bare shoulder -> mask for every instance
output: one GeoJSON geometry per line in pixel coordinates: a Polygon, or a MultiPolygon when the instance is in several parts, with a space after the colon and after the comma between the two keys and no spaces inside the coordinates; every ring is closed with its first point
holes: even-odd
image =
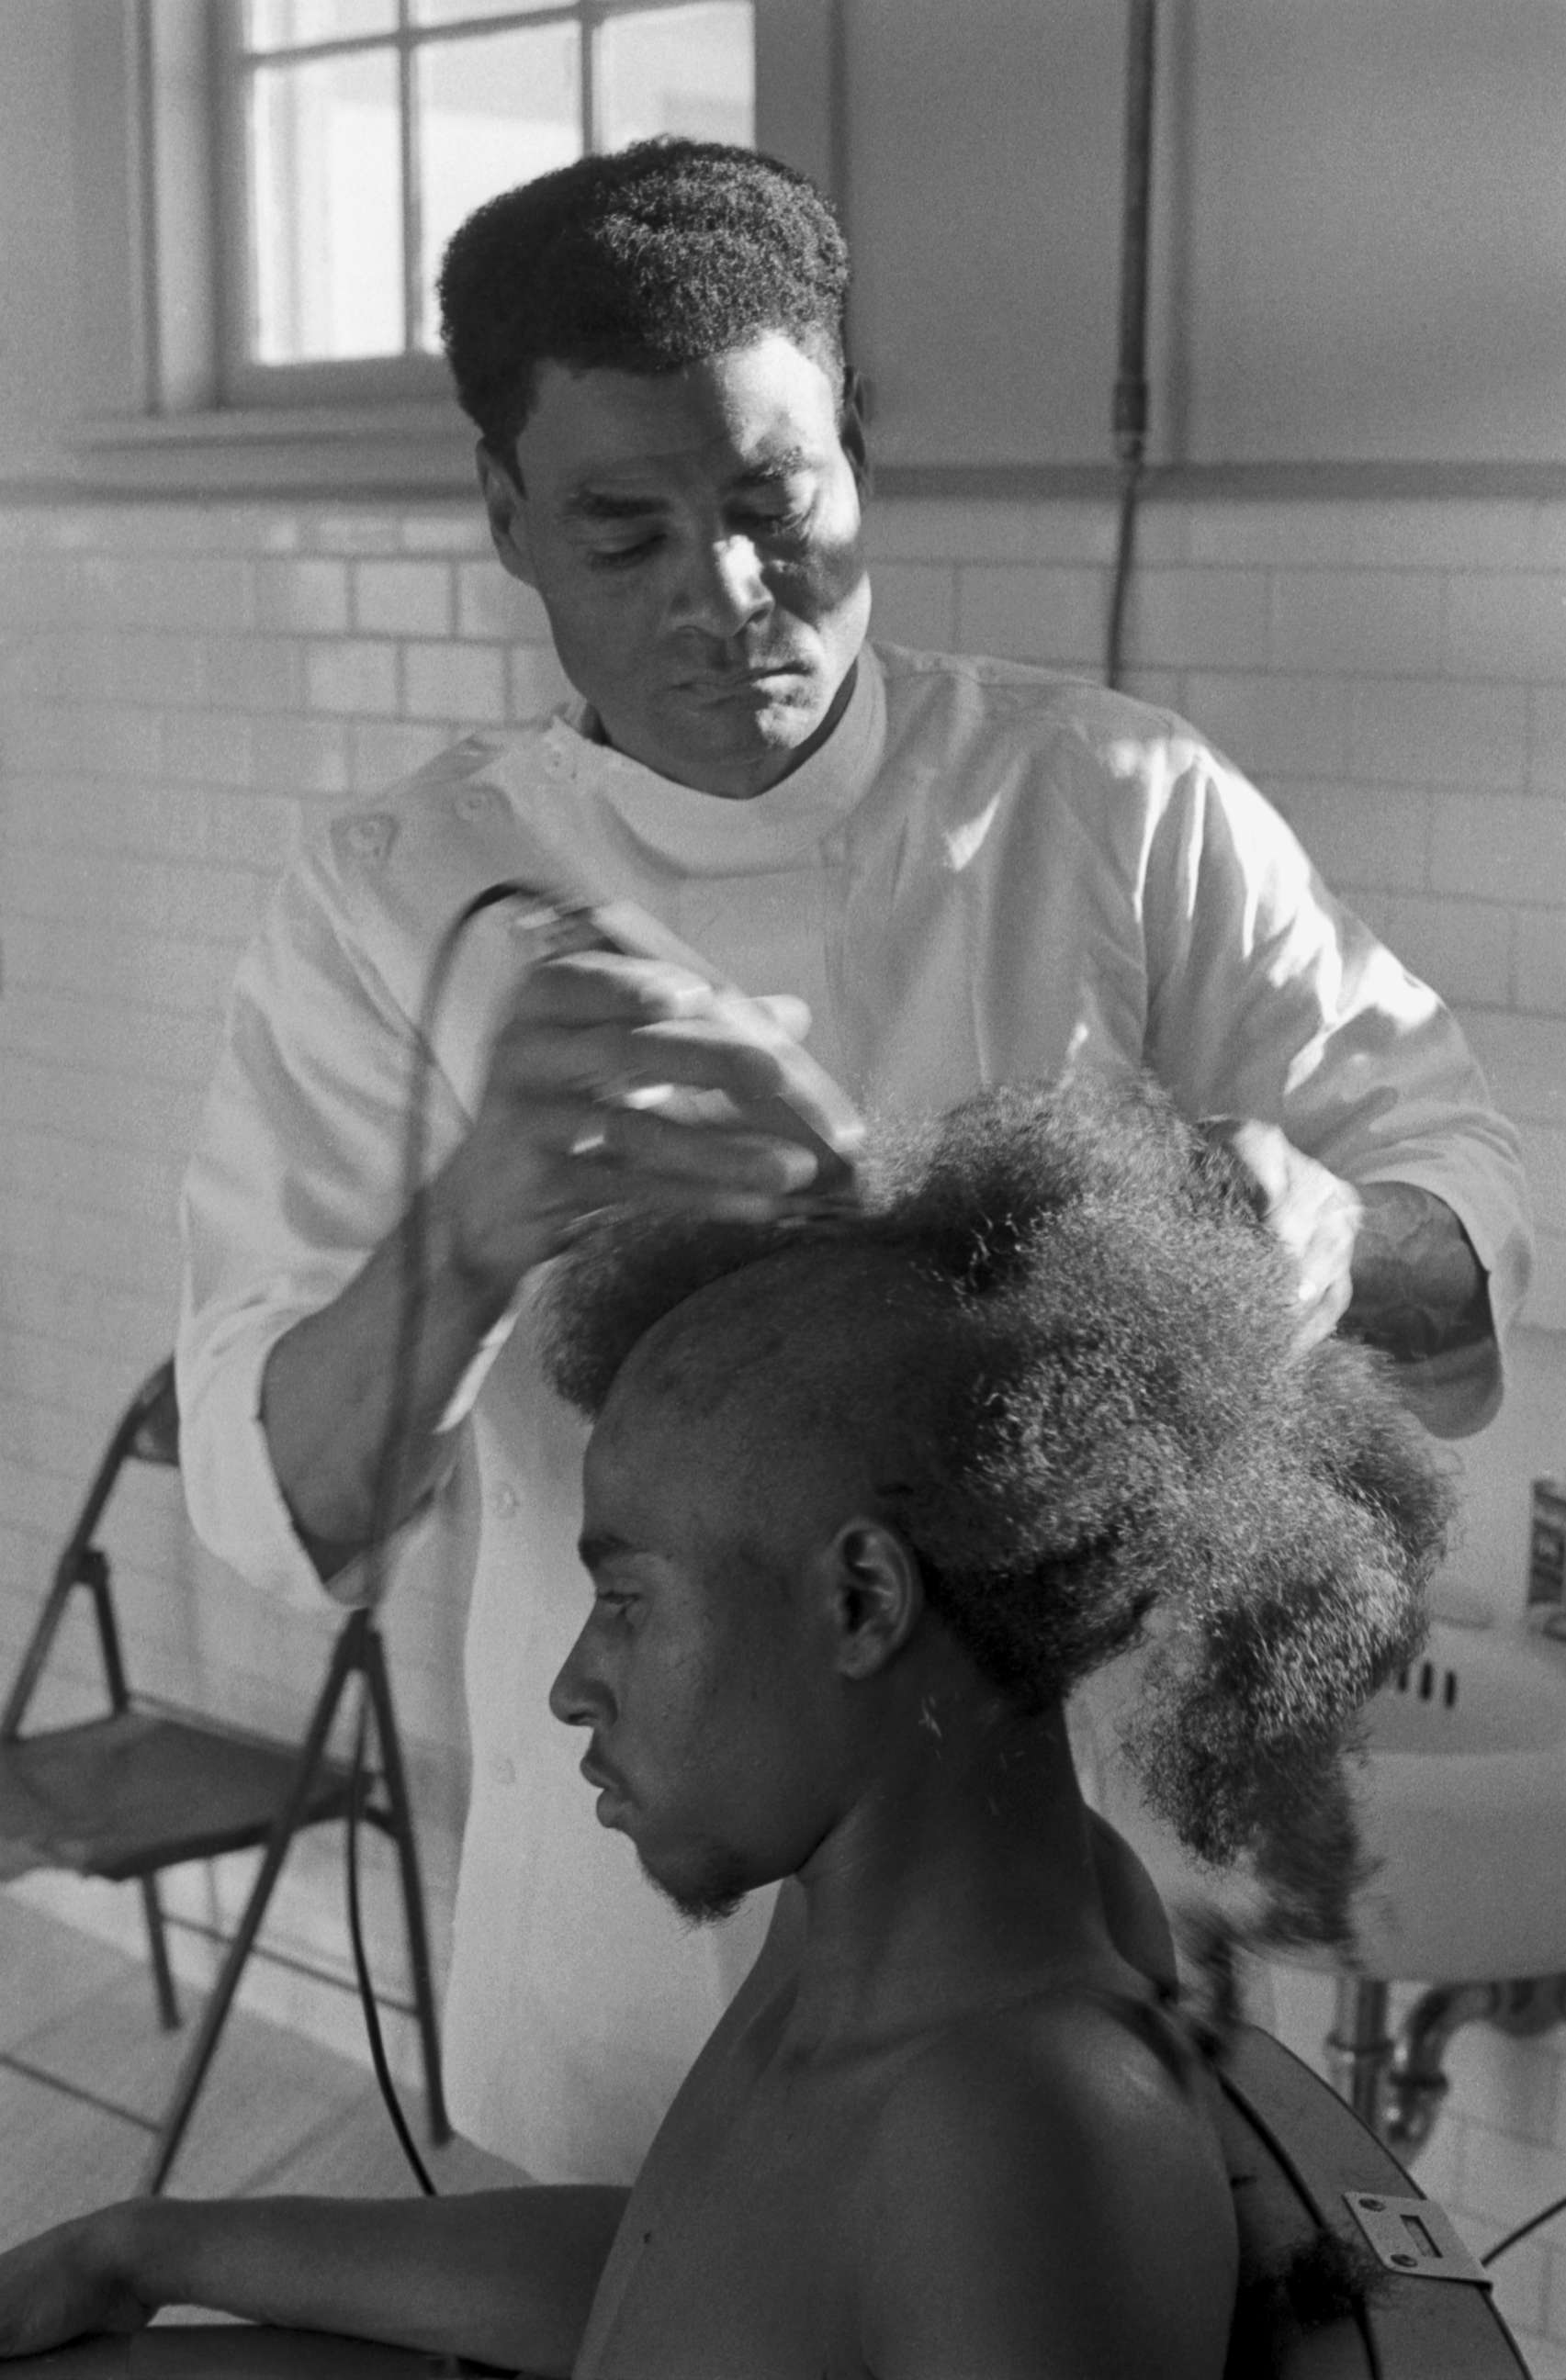
{"type": "Polygon", "coordinates": [[[876,2380],[949,2380],[953,2372],[983,2373],[987,2380],[1122,2380],[1127,2372],[1157,2371],[1163,2380],[1220,2380],[1235,2293],[1236,2243],[1228,2176],[1200,2075],[1161,2034],[1161,2021],[1084,1996],[1042,1999],[942,2031],[906,2070],[883,2107],[856,2194],[853,2249],[863,2359],[876,2380]]]}

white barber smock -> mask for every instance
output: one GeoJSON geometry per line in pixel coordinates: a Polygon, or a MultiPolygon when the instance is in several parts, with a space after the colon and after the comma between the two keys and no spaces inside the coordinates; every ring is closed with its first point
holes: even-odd
{"type": "MultiPolygon", "coordinates": [[[[242,968],[183,1202],[189,1267],[178,1355],[183,1466],[193,1519],[211,1548],[257,1584],[295,1597],[321,1592],[277,1490],[258,1417],[263,1365],[278,1337],[340,1291],[397,1220],[410,1049],[433,946],[464,902],[499,877],[536,874],[641,904],[751,992],[802,995],[814,1054],[867,1109],[934,1113],[989,1084],[1057,1076],[1070,1064],[1155,1070],[1188,1116],[1230,1112],[1278,1122],[1295,1144],[1354,1184],[1396,1178],[1433,1190],[1457,1210],[1487,1272],[1497,1327],[1505,1327],[1525,1283],[1528,1228],[1516,1144],[1442,1004],[1329,896],[1288,829],[1249,784],[1172,715],[1020,665],[866,648],[850,704],[829,742],[771,792],[731,803],[672,783],[590,739],[581,714],[466,739],[373,807],[340,816],[288,877],[242,968]]],[[[644,1886],[625,1839],[598,1829],[575,1735],[549,1718],[544,1696],[585,1613],[587,1585],[575,1559],[582,1434],[535,1370],[524,1299],[470,1375],[452,1477],[421,1518],[422,1591],[471,1592],[465,1669],[473,1766],[445,2022],[449,2100],[461,2130],[544,2180],[629,2180],[686,2069],[760,1941],[764,1908],[693,1934],[644,1886]]],[[[477,1108],[494,1023],[516,976],[517,952],[502,908],[468,936],[436,1034],[430,1163],[443,1161],[477,1108]]]]}

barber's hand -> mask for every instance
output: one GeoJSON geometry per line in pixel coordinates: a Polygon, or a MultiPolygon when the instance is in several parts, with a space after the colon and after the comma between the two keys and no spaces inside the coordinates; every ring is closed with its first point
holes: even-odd
{"type": "Polygon", "coordinates": [[[714,987],[679,965],[588,949],[536,965],[523,978],[495,1038],[479,1112],[470,1135],[443,1171],[433,1196],[461,1265],[509,1290],[529,1268],[566,1245],[582,1217],[611,1203],[675,1207],[694,1214],[768,1220],[817,1184],[821,1169],[810,1149],[777,1130],[779,1100],[850,1163],[861,1127],[800,1047],[809,1013],[794,999],[761,1002],[714,987]]]}
{"type": "Polygon", "coordinates": [[[1291,1144],[1278,1126],[1246,1119],[1222,1117],[1204,1120],[1199,1128],[1209,1141],[1230,1149],[1249,1178],[1257,1212],[1296,1260],[1299,1271],[1300,1342],[1303,1347],[1331,1335],[1353,1295],[1350,1269],[1364,1207],[1353,1187],[1291,1144]]]}
{"type": "Polygon", "coordinates": [[[87,2333],[132,2333],[145,2325],[157,2309],[143,2302],[123,2280],[116,2248],[116,2208],[63,2224],[0,2256],[0,2359],[36,2354],[87,2333]]]}

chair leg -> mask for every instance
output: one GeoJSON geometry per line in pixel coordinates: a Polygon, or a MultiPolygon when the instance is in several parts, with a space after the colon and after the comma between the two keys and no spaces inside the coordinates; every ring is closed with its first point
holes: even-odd
{"type": "Polygon", "coordinates": [[[367,1615],[356,1613],[339,1635],[329,1672],[297,1764],[288,1799],[275,1820],[251,1894],[181,2070],[140,2181],[140,2195],[160,2193],[183,2138],[271,1894],[303,1812],[347,1677],[362,1664],[367,1615]]]}
{"type": "Polygon", "coordinates": [[[417,2020],[424,2068],[428,2125],[431,2142],[441,2146],[453,2137],[445,2104],[437,2019],[435,2012],[422,1884],[410,1807],[383,1646],[377,1632],[367,1638],[365,1662],[388,1809],[388,1828],[397,1845],[417,2020]]]}
{"type": "Polygon", "coordinates": [[[162,2189],[184,2135],[239,1982],[243,1969],[296,1826],[292,1813],[286,1823],[280,1823],[270,1840],[239,1928],[232,1939],[176,2084],[139,2186],[141,2194],[156,2195],[162,2189]]]}
{"type": "Polygon", "coordinates": [[[165,2032],[178,2029],[181,2017],[168,1955],[165,1927],[155,1875],[147,1875],[139,1879],[146,1925],[160,2024],[165,2032]]]}

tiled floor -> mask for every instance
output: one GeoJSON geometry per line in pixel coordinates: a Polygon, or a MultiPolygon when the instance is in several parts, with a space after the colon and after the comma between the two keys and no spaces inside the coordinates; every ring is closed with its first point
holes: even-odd
{"type": "MultiPolygon", "coordinates": [[[[149,2147],[152,2123],[171,2090],[195,2011],[187,1993],[186,2022],[176,2034],[159,2030],[146,1967],[0,1891],[0,2248],[132,2190],[149,2147]]],[[[236,2010],[231,2015],[169,2184],[182,2196],[295,2192],[410,2195],[416,2191],[368,2070],[281,2027],[236,2010]]],[[[422,2108],[415,2093],[407,2108],[413,2133],[441,2191],[490,2187],[522,2177],[466,2143],[433,2151],[422,2137],[422,2108]]]]}

